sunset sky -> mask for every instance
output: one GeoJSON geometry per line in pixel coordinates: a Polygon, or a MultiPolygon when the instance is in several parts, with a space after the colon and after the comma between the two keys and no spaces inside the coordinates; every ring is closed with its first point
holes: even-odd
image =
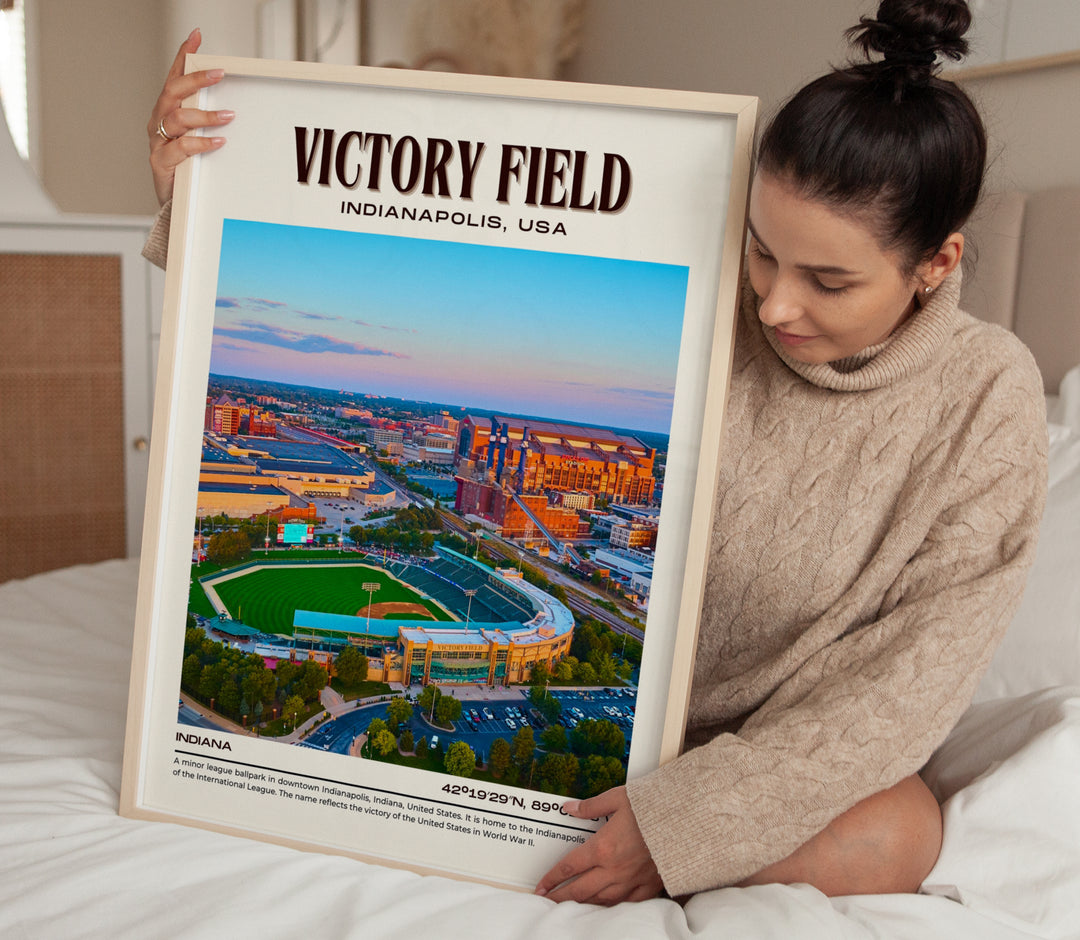
{"type": "Polygon", "coordinates": [[[570,421],[668,433],[688,271],[683,267],[438,241],[228,220],[224,222],[211,369],[215,373],[512,412],[570,421]]]}

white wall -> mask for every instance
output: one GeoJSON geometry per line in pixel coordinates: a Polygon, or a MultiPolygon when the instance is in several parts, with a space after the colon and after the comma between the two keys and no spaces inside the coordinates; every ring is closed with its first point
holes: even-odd
{"type": "MultiPolygon", "coordinates": [[[[660,3],[649,0],[588,0],[583,44],[567,76],[578,81],[667,87],[758,95],[765,119],[799,85],[846,59],[843,31],[877,8],[874,0],[694,0],[660,3]]],[[[979,79],[965,84],[981,108],[991,140],[990,189],[1009,188],[1031,189],[1080,182],[1080,63],[979,79]]]]}
{"type": "Polygon", "coordinates": [[[1026,191],[1061,185],[1080,185],[1080,80],[1080,62],[1042,69],[995,76],[964,82],[964,86],[979,106],[987,123],[991,142],[988,187],[994,189],[1018,189],[1026,191]]]}
{"type": "MultiPolygon", "coordinates": [[[[156,208],[146,160],[145,123],[175,50],[192,26],[202,26],[206,52],[251,56],[257,47],[254,23],[258,0],[97,0],[36,0],[40,13],[40,87],[42,168],[45,187],[64,211],[147,214],[156,208]]],[[[797,86],[846,58],[843,30],[877,7],[871,0],[587,0],[582,47],[566,73],[573,80],[756,94],[761,98],[765,116],[797,86]]],[[[994,185],[1028,188],[1061,183],[1080,184],[1080,65],[975,80],[970,85],[985,114],[992,138],[994,185]]],[[[377,0],[369,8],[376,14],[388,0],[377,0]]]]}
{"type": "Polygon", "coordinates": [[[161,24],[160,5],[142,0],[36,0],[38,29],[36,62],[40,132],[40,164],[43,184],[62,211],[137,214],[152,212],[157,206],[146,163],[148,149],[145,128],[148,116],[164,77],[159,55],[161,24]]]}
{"type": "Polygon", "coordinates": [[[679,0],[663,3],[652,0],[587,0],[582,46],[567,72],[572,80],[757,95],[767,111],[799,86],[824,71],[830,63],[843,63],[846,51],[841,33],[877,5],[857,0],[679,0]]]}

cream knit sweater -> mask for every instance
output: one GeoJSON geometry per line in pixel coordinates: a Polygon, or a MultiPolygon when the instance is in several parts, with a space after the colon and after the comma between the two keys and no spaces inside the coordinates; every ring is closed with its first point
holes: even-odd
{"type": "Polygon", "coordinates": [[[961,715],[1018,602],[1033,555],[1046,489],[1046,432],[1042,381],[1030,354],[1013,335],[958,311],[960,276],[956,271],[889,341],[843,362],[809,366],[790,359],[756,318],[757,300],[747,287],[740,314],[685,752],[664,767],[627,784],[631,804],[669,894],[680,895],[736,882],[791,853],[855,803],[919,770],[961,715]]]}
{"type": "MultiPolygon", "coordinates": [[[[736,882],[790,853],[856,802],[918,771],[961,715],[1018,602],[1032,557],[1046,489],[1046,430],[1041,378],[1029,353],[1014,336],[957,310],[960,277],[957,271],[888,342],[843,362],[811,367],[789,359],[758,322],[754,294],[746,287],[739,324],[685,752],[662,768],[627,784],[631,803],[669,894],[680,895],[736,882]]],[[[170,205],[164,207],[143,253],[164,267],[170,205]]]]}

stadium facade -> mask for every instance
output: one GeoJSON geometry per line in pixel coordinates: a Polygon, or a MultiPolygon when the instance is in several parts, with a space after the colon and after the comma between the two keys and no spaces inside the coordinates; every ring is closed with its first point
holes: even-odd
{"type": "Polygon", "coordinates": [[[513,475],[517,493],[536,494],[554,491],[584,492],[604,497],[615,503],[646,504],[652,499],[655,483],[653,472],[656,451],[636,437],[601,428],[498,415],[483,417],[469,414],[461,421],[458,446],[458,463],[483,469],[499,483],[505,475],[513,475]]]}

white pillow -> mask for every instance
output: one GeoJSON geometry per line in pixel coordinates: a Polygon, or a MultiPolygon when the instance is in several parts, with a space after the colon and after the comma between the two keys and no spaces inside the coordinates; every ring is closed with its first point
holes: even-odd
{"type": "Polygon", "coordinates": [[[1036,557],[1021,604],[976,693],[975,701],[1021,695],[1054,685],[1080,684],[1080,365],[1069,372],[1061,384],[1059,395],[1048,399],[1049,437],[1049,490],[1036,557]]]}

